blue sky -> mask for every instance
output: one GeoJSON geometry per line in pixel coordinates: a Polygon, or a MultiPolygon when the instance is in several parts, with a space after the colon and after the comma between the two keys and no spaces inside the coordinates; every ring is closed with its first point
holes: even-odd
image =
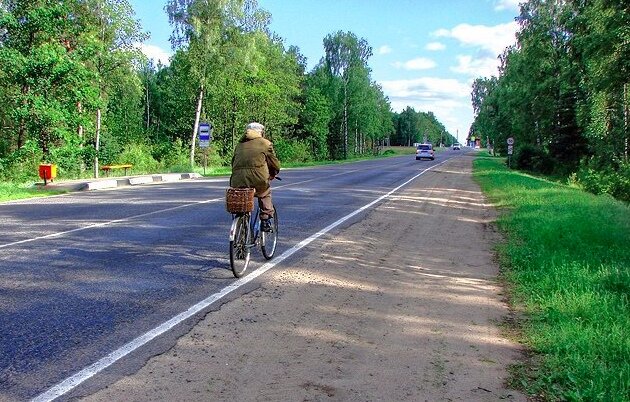
{"type": "MultiPolygon", "coordinates": [[[[513,19],[518,15],[518,0],[258,0],[259,6],[272,14],[271,29],[285,40],[285,46],[296,45],[308,61],[308,69],[312,68],[324,55],[322,42],[326,35],[340,30],[349,31],[366,40],[373,49],[373,55],[368,62],[372,70],[372,78],[381,85],[389,98],[394,111],[400,111],[409,105],[419,111],[432,111],[453,135],[458,134],[460,141],[465,138],[473,118],[470,96],[472,80],[480,76],[497,75],[498,56],[505,47],[514,43],[517,26],[513,19]]],[[[171,52],[168,40],[171,30],[164,8],[167,0],[129,0],[143,26],[152,35],[142,46],[148,57],[160,58],[165,62],[171,52]]]]}

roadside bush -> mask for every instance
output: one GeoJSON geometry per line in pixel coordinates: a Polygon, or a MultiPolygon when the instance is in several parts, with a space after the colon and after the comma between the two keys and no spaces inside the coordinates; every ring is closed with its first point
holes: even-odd
{"type": "Polygon", "coordinates": [[[27,141],[23,147],[15,151],[6,157],[0,160],[0,180],[21,183],[34,180],[38,180],[38,168],[42,158],[42,153],[35,141],[27,141]]]}
{"type": "Polygon", "coordinates": [[[138,173],[142,172],[149,173],[157,171],[163,167],[152,155],[152,148],[146,144],[127,144],[124,148],[122,153],[117,157],[116,162],[121,164],[128,163],[133,164],[133,170],[138,173]]]}
{"type": "Polygon", "coordinates": [[[156,160],[163,166],[168,169],[178,166],[187,166],[187,170],[190,170],[189,149],[183,146],[181,139],[178,138],[174,141],[160,142],[152,147],[152,157],[156,160]]]}
{"type": "MultiPolygon", "coordinates": [[[[124,145],[116,138],[112,136],[105,132],[101,137],[99,149],[98,154],[100,164],[116,164],[120,155],[124,148],[124,145]]],[[[92,148],[93,154],[92,159],[96,151],[90,146],[86,148],[92,148]]]]}
{"type": "Polygon", "coordinates": [[[280,138],[274,140],[274,148],[278,157],[281,162],[308,162],[313,160],[310,146],[306,142],[297,140],[293,141],[280,138]]]}
{"type": "Polygon", "coordinates": [[[595,169],[589,166],[583,167],[575,174],[570,179],[578,184],[587,191],[596,194],[608,194],[618,199],[626,202],[630,202],[630,163],[622,163],[617,170],[610,167],[602,169],[595,169]]]}
{"type": "Polygon", "coordinates": [[[85,148],[81,148],[77,146],[64,146],[51,150],[51,163],[56,163],[58,171],[58,176],[67,178],[72,177],[80,177],[87,166],[92,166],[92,160],[94,152],[92,147],[85,148]]]}
{"type": "MultiPolygon", "coordinates": [[[[216,146],[210,146],[205,150],[201,148],[197,147],[195,155],[195,165],[200,167],[204,167],[204,154],[208,155],[207,156],[207,160],[205,162],[207,167],[217,167],[226,166],[230,165],[231,159],[225,161],[219,154],[216,146]]],[[[186,152],[186,159],[185,164],[180,165],[186,167],[186,171],[190,171],[190,163],[188,159],[188,149],[186,152]]]]}
{"type": "Polygon", "coordinates": [[[516,150],[514,157],[514,162],[515,168],[536,173],[548,174],[552,173],[554,166],[553,158],[541,148],[530,145],[523,145],[516,150]]]}

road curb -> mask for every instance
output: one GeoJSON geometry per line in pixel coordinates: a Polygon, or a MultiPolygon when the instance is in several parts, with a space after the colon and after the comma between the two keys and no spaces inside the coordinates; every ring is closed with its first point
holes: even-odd
{"type": "Polygon", "coordinates": [[[144,185],[158,183],[174,182],[182,180],[187,180],[201,178],[202,176],[197,173],[168,173],[166,174],[146,175],[140,176],[109,179],[99,179],[82,183],[56,183],[52,186],[48,186],[51,188],[53,187],[70,191],[88,191],[110,189],[120,187],[144,185]]]}
{"type": "Polygon", "coordinates": [[[113,188],[118,186],[118,180],[110,179],[112,180],[103,180],[91,182],[86,183],[85,190],[97,190],[102,189],[113,188]]]}
{"type": "Polygon", "coordinates": [[[149,176],[142,176],[140,177],[134,177],[129,179],[129,184],[132,185],[137,185],[153,183],[153,177],[149,176]]]}
{"type": "Polygon", "coordinates": [[[182,175],[180,174],[164,174],[160,175],[154,175],[153,177],[153,181],[156,182],[169,182],[178,181],[182,179],[182,175]]]}

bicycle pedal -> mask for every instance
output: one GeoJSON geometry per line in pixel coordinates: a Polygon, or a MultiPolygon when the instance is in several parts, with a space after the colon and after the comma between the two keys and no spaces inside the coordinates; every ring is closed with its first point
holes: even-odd
{"type": "Polygon", "coordinates": [[[262,220],[261,225],[261,230],[264,232],[272,232],[273,230],[273,228],[269,220],[262,220]]]}

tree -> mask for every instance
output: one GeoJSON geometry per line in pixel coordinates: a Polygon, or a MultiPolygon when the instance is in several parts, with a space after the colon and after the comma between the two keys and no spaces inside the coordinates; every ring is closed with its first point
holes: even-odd
{"type": "MultiPolygon", "coordinates": [[[[136,43],[141,42],[146,36],[141,30],[139,22],[133,18],[134,12],[127,0],[88,0],[81,2],[77,6],[81,13],[81,21],[87,32],[81,44],[83,48],[89,49],[93,55],[86,64],[94,73],[99,95],[99,101],[96,110],[96,125],[94,143],[94,154],[93,167],[94,177],[98,177],[99,171],[99,156],[103,116],[103,108],[107,108],[108,100],[110,93],[116,90],[114,86],[121,81],[115,78],[125,78],[124,83],[133,90],[137,89],[140,85],[133,66],[140,57],[139,51],[136,47],[136,43]]],[[[121,94],[128,94],[125,90],[117,92],[121,94]]]]}
{"type": "Polygon", "coordinates": [[[394,144],[410,146],[414,143],[419,142],[427,142],[437,144],[444,140],[452,143],[457,140],[448,132],[444,126],[435,116],[432,112],[416,112],[413,108],[409,106],[399,114],[394,114],[395,130],[396,132],[394,144]]]}
{"type": "MultiPolygon", "coordinates": [[[[630,71],[630,33],[627,28],[630,24],[630,6],[621,0],[598,0],[587,2],[576,0],[557,2],[530,0],[521,4],[520,29],[517,35],[517,44],[504,52],[499,76],[496,81],[479,79],[473,89],[472,98],[476,116],[470,132],[482,132],[498,141],[497,148],[504,147],[504,138],[511,136],[546,162],[542,163],[531,158],[522,158],[559,174],[588,172],[588,181],[592,181],[593,174],[609,177],[621,177],[616,184],[606,186],[619,195],[628,181],[623,178],[627,173],[630,132],[629,125],[630,117],[628,92],[630,71]]],[[[535,166],[523,166],[535,171],[535,166]]]]}
{"type": "Polygon", "coordinates": [[[596,0],[585,4],[575,1],[571,2],[576,17],[570,21],[572,29],[575,33],[570,44],[571,50],[581,62],[582,78],[580,83],[583,93],[583,97],[577,106],[581,125],[584,129],[589,142],[593,145],[595,163],[599,165],[617,164],[621,161],[628,163],[630,135],[630,115],[629,111],[630,99],[630,30],[630,7],[626,2],[618,0],[596,0]]]}
{"type": "Polygon", "coordinates": [[[328,84],[328,78],[326,70],[321,62],[307,77],[305,81],[303,108],[301,115],[301,124],[304,130],[303,136],[310,145],[312,151],[317,159],[325,159],[331,156],[327,144],[327,140],[329,133],[329,127],[333,118],[332,102],[331,98],[327,92],[328,84]]]}
{"type": "Polygon", "coordinates": [[[210,82],[210,77],[216,74],[226,62],[234,63],[240,61],[246,64],[248,57],[247,50],[249,46],[232,46],[242,38],[241,33],[260,31],[265,30],[269,22],[269,15],[266,11],[258,9],[256,0],[169,0],[166,7],[169,16],[169,20],[174,27],[171,43],[174,49],[186,49],[190,59],[191,72],[198,83],[197,104],[190,148],[190,164],[194,166],[194,159],[196,134],[203,105],[204,93],[210,82]],[[236,56],[241,58],[236,60],[230,57],[236,56]]]}
{"type": "Polygon", "coordinates": [[[372,50],[365,39],[359,39],[351,32],[345,33],[340,31],[336,33],[327,35],[324,41],[325,56],[326,66],[330,75],[341,79],[343,93],[342,96],[342,113],[340,130],[343,140],[343,158],[347,160],[348,154],[348,120],[349,98],[348,91],[353,69],[366,68],[368,59],[372,54],[372,50]]]}
{"type": "Polygon", "coordinates": [[[406,109],[401,112],[398,118],[398,125],[397,130],[398,144],[410,146],[415,142],[419,142],[420,134],[418,125],[419,121],[418,115],[414,109],[408,106],[406,109]]]}
{"type": "MultiPolygon", "coordinates": [[[[14,141],[9,147],[13,149],[20,149],[29,141],[36,141],[45,159],[57,158],[55,149],[76,150],[79,141],[74,128],[89,123],[75,111],[78,103],[94,103],[94,87],[91,80],[93,74],[84,66],[91,53],[78,51],[77,45],[85,30],[76,19],[78,3],[70,1],[61,2],[50,0],[24,1],[6,1],[0,10],[0,30],[3,39],[0,48],[0,68],[7,81],[2,85],[7,89],[4,93],[12,115],[6,117],[15,133],[14,141]]],[[[69,168],[74,159],[71,155],[60,163],[62,169],[69,168]]]]}

